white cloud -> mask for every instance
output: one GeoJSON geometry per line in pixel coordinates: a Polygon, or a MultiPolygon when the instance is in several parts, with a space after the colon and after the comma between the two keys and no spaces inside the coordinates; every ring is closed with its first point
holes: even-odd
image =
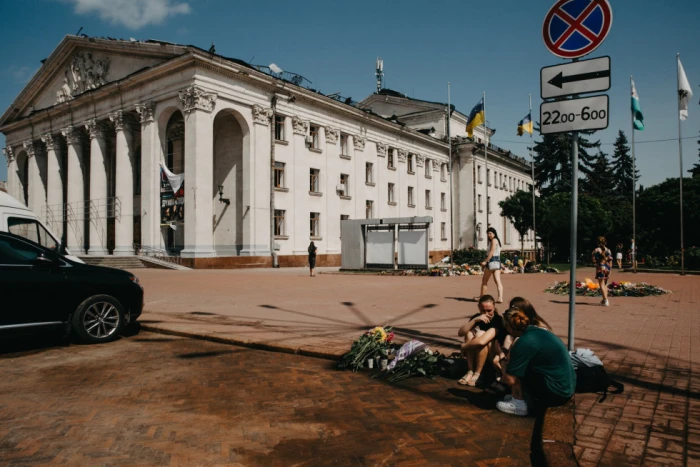
{"type": "Polygon", "coordinates": [[[98,14],[101,19],[117,25],[121,25],[133,30],[139,29],[150,24],[160,24],[169,17],[179,14],[189,14],[191,11],[190,4],[169,0],[65,0],[75,5],[75,14],[98,14]]]}

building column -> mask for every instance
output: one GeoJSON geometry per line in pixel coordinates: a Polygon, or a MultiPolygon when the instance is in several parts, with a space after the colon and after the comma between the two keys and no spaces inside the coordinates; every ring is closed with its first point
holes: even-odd
{"type": "Polygon", "coordinates": [[[193,258],[202,257],[215,257],[213,230],[213,119],[212,113],[217,95],[206,91],[196,86],[192,86],[179,93],[185,116],[185,244],[180,256],[193,258]]]}
{"type": "Polygon", "coordinates": [[[61,130],[62,135],[66,138],[67,148],[67,188],[66,211],[67,247],[75,254],[81,254],[85,252],[85,222],[87,213],[85,207],[85,176],[83,168],[83,158],[82,135],[80,131],[73,127],[68,127],[61,130]]]}
{"type": "Polygon", "coordinates": [[[154,118],[155,108],[155,101],[135,105],[135,110],[139,114],[141,126],[141,210],[139,214],[141,218],[141,246],[150,249],[160,249],[160,199],[160,175],[157,152],[160,148],[157,126],[154,118]]]}
{"type": "Polygon", "coordinates": [[[241,256],[270,256],[270,175],[271,167],[270,160],[271,120],[273,113],[272,108],[265,108],[255,105],[252,110],[254,124],[248,139],[243,138],[242,176],[243,190],[243,200],[242,204],[244,215],[242,216],[243,232],[241,256]]]}
{"type": "Polygon", "coordinates": [[[40,165],[42,161],[42,157],[43,148],[37,144],[32,140],[25,140],[23,145],[28,157],[28,172],[27,176],[28,184],[28,206],[40,219],[44,219],[43,211],[46,203],[46,190],[41,177],[40,165]]]}
{"type": "Polygon", "coordinates": [[[48,133],[41,136],[42,141],[46,144],[47,164],[47,185],[46,220],[48,225],[57,236],[62,240],[64,239],[64,216],[65,208],[63,196],[63,175],[65,172],[61,155],[57,146],[57,142],[52,134],[48,133]]]}
{"type": "Polygon", "coordinates": [[[117,256],[134,255],[133,222],[134,188],[133,171],[133,146],[132,125],[128,118],[121,110],[108,116],[115,126],[116,134],[115,195],[115,246],[113,254],[117,256]]]}
{"type": "Polygon", "coordinates": [[[87,252],[89,255],[100,256],[108,255],[107,244],[108,191],[107,176],[105,130],[102,122],[92,119],[84,123],[89,133],[90,139],[90,152],[89,205],[89,247],[87,252]]]}
{"type": "Polygon", "coordinates": [[[7,192],[16,199],[21,201],[19,196],[16,195],[19,190],[20,184],[17,171],[17,163],[11,146],[6,146],[8,147],[3,148],[3,153],[6,158],[7,166],[7,192]]]}

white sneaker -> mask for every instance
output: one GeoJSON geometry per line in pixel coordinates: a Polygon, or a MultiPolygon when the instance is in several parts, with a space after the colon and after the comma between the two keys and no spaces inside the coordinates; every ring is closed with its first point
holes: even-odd
{"type": "Polygon", "coordinates": [[[526,416],[528,413],[528,408],[526,402],[523,400],[519,400],[514,398],[508,401],[505,400],[497,403],[496,408],[502,412],[521,416],[526,416]]]}
{"type": "Polygon", "coordinates": [[[609,300],[602,300],[601,305],[604,306],[609,306],[609,300]]]}

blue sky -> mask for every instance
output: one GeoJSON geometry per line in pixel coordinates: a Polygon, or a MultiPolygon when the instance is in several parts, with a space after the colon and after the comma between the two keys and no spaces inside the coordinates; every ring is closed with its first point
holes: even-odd
{"type": "MultiPolygon", "coordinates": [[[[85,35],[162,40],[208,48],[214,41],[218,53],[263,65],[274,63],[284,69],[303,75],[324,93],[339,92],[358,101],[375,90],[374,64],[377,56],[384,58],[386,86],[420,99],[447,102],[447,81],[451,82],[453,105],[466,114],[486,90],[488,122],[497,130],[493,143],[526,157],[528,139],[516,137],[516,124],[528,111],[528,94],[533,94],[533,116],[539,115],[539,68],[564,62],[549,53],[541,40],[542,21],[553,0],[443,1],[384,0],[341,2],[316,1],[158,0],[27,0],[0,2],[0,41],[4,46],[0,80],[0,107],[5,110],[66,34],[75,34],[81,26],[85,35]]],[[[609,37],[589,58],[610,54],[613,63],[609,129],[596,133],[609,154],[619,128],[630,133],[629,76],[633,73],[645,117],[646,131],[637,133],[636,151],[642,184],[648,186],[679,174],[675,55],[679,52],[693,91],[689,117],[683,124],[685,170],[698,161],[698,134],[700,130],[700,55],[697,48],[700,43],[700,3],[696,0],[673,0],[673,8],[651,0],[612,0],[614,19],[609,37]],[[653,144],[641,141],[671,139],[653,144]]],[[[6,180],[6,163],[0,163],[0,180],[6,180]]]]}

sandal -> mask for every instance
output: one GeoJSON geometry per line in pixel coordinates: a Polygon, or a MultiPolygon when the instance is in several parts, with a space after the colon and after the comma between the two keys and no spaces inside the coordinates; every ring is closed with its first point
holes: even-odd
{"type": "Polygon", "coordinates": [[[469,385],[469,383],[474,374],[473,371],[469,371],[467,374],[458,380],[458,384],[463,385],[469,385]]]}
{"type": "Polygon", "coordinates": [[[474,387],[475,387],[478,380],[480,376],[480,373],[473,373],[472,378],[467,382],[467,386],[474,387]]]}

